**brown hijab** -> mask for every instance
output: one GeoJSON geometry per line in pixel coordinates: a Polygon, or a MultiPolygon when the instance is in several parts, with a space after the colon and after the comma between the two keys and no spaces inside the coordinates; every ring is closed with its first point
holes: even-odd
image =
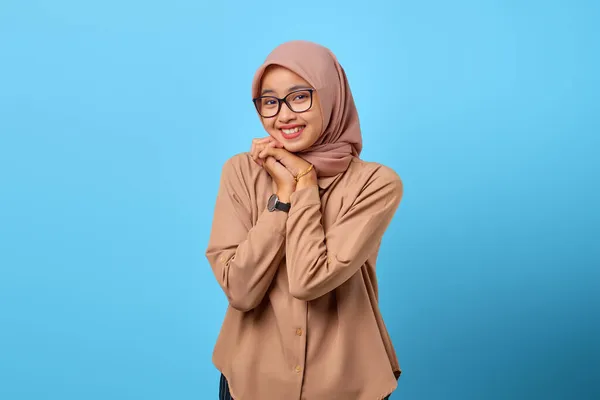
{"type": "Polygon", "coordinates": [[[277,65],[287,68],[300,76],[310,84],[318,93],[321,105],[324,131],[316,142],[309,148],[297,154],[314,165],[319,177],[330,177],[345,171],[348,167],[353,157],[358,157],[362,149],[362,138],[357,110],[353,98],[344,70],[333,53],[328,49],[320,45],[306,41],[291,41],[278,46],[271,52],[255,74],[252,86],[252,98],[258,97],[262,78],[266,68],[270,65],[277,65]]]}

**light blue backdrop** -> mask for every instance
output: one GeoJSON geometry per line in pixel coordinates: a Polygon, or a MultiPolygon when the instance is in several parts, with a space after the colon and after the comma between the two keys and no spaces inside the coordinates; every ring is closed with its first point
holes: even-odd
{"type": "Polygon", "coordinates": [[[251,138],[264,135],[250,103],[250,83],[254,70],[273,47],[288,39],[312,39],[332,48],[347,70],[362,120],[365,158],[392,166],[405,181],[405,198],[384,240],[379,265],[382,309],[405,372],[392,399],[570,399],[600,399],[600,355],[599,134],[600,8],[597,1],[328,1],[205,2],[188,0],[152,1],[1,1],[0,6],[0,400],[155,400],[216,399],[218,374],[211,364],[211,354],[227,304],[204,257],[221,165],[231,155],[248,149],[251,138]]]}

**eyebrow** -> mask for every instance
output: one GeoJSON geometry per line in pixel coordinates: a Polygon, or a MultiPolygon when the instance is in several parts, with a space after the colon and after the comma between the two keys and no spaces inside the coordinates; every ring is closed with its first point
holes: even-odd
{"type": "MultiPolygon", "coordinates": [[[[298,90],[307,89],[311,89],[311,87],[304,85],[297,85],[290,87],[287,91],[288,93],[291,92],[298,90]]],[[[270,93],[275,94],[275,91],[271,89],[266,89],[262,91],[261,95],[264,95],[270,93]]]]}

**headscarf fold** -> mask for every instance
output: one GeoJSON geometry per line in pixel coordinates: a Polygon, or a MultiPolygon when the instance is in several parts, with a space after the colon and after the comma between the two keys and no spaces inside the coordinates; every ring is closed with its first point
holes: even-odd
{"type": "Polygon", "coordinates": [[[296,73],[309,83],[317,92],[320,100],[323,122],[323,132],[315,143],[309,148],[296,153],[314,166],[319,177],[330,177],[346,171],[353,157],[359,157],[362,149],[362,138],[358,114],[345,72],[334,54],[328,49],[320,45],[306,41],[289,41],[275,48],[267,57],[265,61],[258,69],[255,74],[252,85],[252,98],[259,97],[262,77],[267,67],[271,65],[278,65],[286,68],[296,73]]]}

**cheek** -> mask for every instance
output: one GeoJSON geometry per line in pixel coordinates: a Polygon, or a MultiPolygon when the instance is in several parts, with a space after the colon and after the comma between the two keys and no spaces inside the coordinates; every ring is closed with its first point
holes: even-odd
{"type": "Polygon", "coordinates": [[[267,119],[263,118],[262,121],[263,126],[265,130],[269,131],[274,130],[274,119],[270,118],[271,119],[267,119]]]}
{"type": "Polygon", "coordinates": [[[312,116],[309,122],[311,126],[311,136],[315,139],[319,137],[320,136],[323,129],[322,124],[321,116],[319,114],[315,114],[317,115],[312,116]]]}

